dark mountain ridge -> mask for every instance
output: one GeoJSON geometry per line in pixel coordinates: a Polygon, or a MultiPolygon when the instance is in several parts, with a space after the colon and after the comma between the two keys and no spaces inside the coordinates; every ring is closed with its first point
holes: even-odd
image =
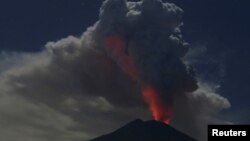
{"type": "Polygon", "coordinates": [[[154,121],[155,120],[145,121],[145,122],[139,119],[136,119],[115,131],[109,134],[101,136],[91,140],[89,141],[198,141],[194,139],[185,134],[166,124],[162,122],[154,121]]]}

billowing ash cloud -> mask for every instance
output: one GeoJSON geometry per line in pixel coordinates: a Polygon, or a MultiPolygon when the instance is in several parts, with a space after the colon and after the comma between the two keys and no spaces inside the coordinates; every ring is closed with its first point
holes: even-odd
{"type": "Polygon", "coordinates": [[[10,138],[14,140],[15,136],[28,140],[84,140],[110,131],[135,118],[151,119],[146,103],[150,104],[150,109],[156,119],[166,121],[163,115],[173,119],[173,126],[203,141],[207,123],[222,123],[226,122],[216,118],[218,112],[231,106],[227,99],[218,95],[213,87],[196,78],[191,67],[183,62],[185,55],[188,51],[189,45],[182,39],[180,27],[182,23],[181,19],[183,11],[174,4],[164,3],[160,0],[145,0],[137,2],[129,2],[125,0],[106,0],[100,10],[100,19],[80,37],[69,36],[56,42],[48,42],[42,52],[36,53],[2,53],[0,64],[0,80],[1,100],[6,102],[0,105],[0,113],[4,113],[0,120],[0,124],[9,123],[9,130],[1,129],[0,139],[10,138]],[[163,112],[170,109],[170,112],[163,112]]]}
{"type": "Polygon", "coordinates": [[[116,62],[124,72],[128,74],[140,84],[142,88],[142,92],[151,109],[156,120],[159,120],[169,122],[172,113],[171,108],[176,96],[185,94],[184,93],[193,91],[198,88],[194,76],[193,71],[186,66],[181,59],[184,57],[188,50],[188,45],[182,38],[180,34],[181,19],[182,15],[182,10],[174,4],[166,3],[156,0],[145,0],[141,2],[128,2],[115,0],[113,1],[106,1],[103,6],[100,14],[101,20],[97,27],[98,35],[101,35],[101,40],[104,40],[104,44],[109,56],[116,62]],[[163,114],[167,109],[170,112],[163,114]],[[152,88],[156,90],[148,90],[152,88]],[[117,9],[121,9],[118,12],[117,9]]]}

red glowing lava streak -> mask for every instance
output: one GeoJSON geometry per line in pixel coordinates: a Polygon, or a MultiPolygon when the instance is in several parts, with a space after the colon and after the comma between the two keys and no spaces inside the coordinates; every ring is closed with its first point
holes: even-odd
{"type": "MultiPolygon", "coordinates": [[[[126,44],[121,36],[117,35],[113,35],[105,38],[104,41],[105,47],[108,51],[113,59],[114,59],[121,69],[131,77],[139,83],[142,83],[139,77],[137,68],[136,68],[134,60],[132,55],[130,55],[126,54],[126,50],[127,48],[126,44]]],[[[164,103],[164,102],[160,97],[159,93],[157,92],[156,88],[150,85],[146,86],[142,88],[142,93],[145,101],[146,101],[149,106],[155,120],[165,122],[163,123],[169,124],[171,120],[172,116],[172,111],[171,109],[172,107],[164,103]]]]}
{"type": "Polygon", "coordinates": [[[152,86],[146,86],[142,88],[142,93],[145,100],[149,105],[151,111],[155,120],[165,122],[163,123],[169,124],[171,122],[172,116],[172,112],[171,107],[170,105],[166,105],[162,100],[159,95],[156,89],[152,86]]]}

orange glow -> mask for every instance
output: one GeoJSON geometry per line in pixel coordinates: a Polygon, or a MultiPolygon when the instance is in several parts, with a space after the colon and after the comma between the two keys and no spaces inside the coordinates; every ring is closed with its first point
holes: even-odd
{"type": "Polygon", "coordinates": [[[112,58],[113,56],[116,60],[116,61],[123,71],[131,76],[133,79],[138,81],[139,80],[138,75],[137,69],[136,68],[132,57],[131,56],[131,55],[126,54],[126,50],[127,48],[126,44],[123,39],[123,38],[118,35],[111,35],[113,36],[106,37],[104,41],[105,47],[110,53],[111,51],[112,58]]]}
{"type": "MultiPolygon", "coordinates": [[[[116,62],[122,70],[139,83],[142,81],[139,78],[138,72],[134,62],[133,56],[130,54],[126,54],[126,50],[127,48],[126,44],[124,40],[121,36],[117,35],[111,35],[113,36],[106,37],[104,41],[104,43],[105,47],[116,62]]],[[[144,99],[147,103],[149,106],[153,116],[156,121],[161,121],[167,124],[169,124],[171,120],[172,116],[172,113],[171,106],[164,103],[157,91],[155,87],[149,85],[142,88],[142,92],[144,99]]]]}
{"type": "Polygon", "coordinates": [[[156,121],[161,121],[167,124],[169,124],[171,121],[172,117],[172,113],[171,108],[170,106],[165,104],[161,99],[156,89],[152,86],[145,86],[147,87],[143,87],[142,92],[143,96],[145,100],[148,104],[150,108],[150,112],[151,111],[153,116],[156,121]]]}

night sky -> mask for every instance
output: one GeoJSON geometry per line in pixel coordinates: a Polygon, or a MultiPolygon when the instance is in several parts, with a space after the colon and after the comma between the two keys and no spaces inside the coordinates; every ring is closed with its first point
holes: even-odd
{"type": "MultiPolygon", "coordinates": [[[[170,0],[167,2],[172,2],[181,7],[184,11],[182,33],[185,40],[191,44],[192,48],[197,49],[201,48],[201,56],[197,55],[199,62],[194,67],[196,72],[206,80],[220,84],[220,89],[217,91],[231,102],[232,106],[229,110],[224,111],[227,119],[243,123],[250,123],[250,87],[250,50],[249,46],[250,36],[250,16],[249,1],[229,0],[177,0],[170,0]]],[[[103,0],[76,0],[72,1],[66,0],[42,0],[38,1],[30,0],[19,1],[7,0],[2,0],[0,6],[0,50],[6,52],[40,52],[48,41],[56,41],[70,35],[81,36],[84,31],[98,20],[99,9],[103,0]]]]}

